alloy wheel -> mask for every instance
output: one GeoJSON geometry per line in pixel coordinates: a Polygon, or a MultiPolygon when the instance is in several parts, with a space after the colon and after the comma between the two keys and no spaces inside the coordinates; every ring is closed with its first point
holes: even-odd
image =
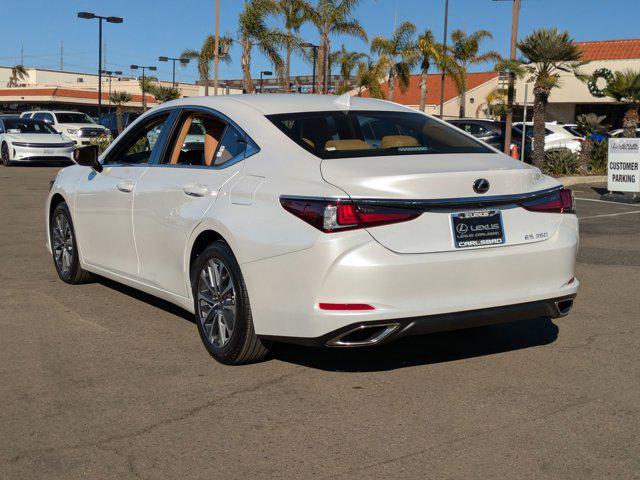
{"type": "Polygon", "coordinates": [[[66,277],[70,272],[72,268],[74,251],[72,231],[67,216],[60,212],[55,216],[52,231],[52,242],[54,258],[55,263],[62,275],[66,277]]]}
{"type": "Polygon", "coordinates": [[[215,347],[222,348],[228,344],[234,331],[236,320],[236,291],[233,279],[227,266],[219,258],[211,258],[201,270],[198,282],[197,293],[198,318],[209,342],[215,347]]]}
{"type": "Polygon", "coordinates": [[[2,162],[5,166],[9,166],[10,162],[9,156],[9,152],[8,148],[6,144],[3,144],[1,150],[0,157],[1,155],[2,162]]]}

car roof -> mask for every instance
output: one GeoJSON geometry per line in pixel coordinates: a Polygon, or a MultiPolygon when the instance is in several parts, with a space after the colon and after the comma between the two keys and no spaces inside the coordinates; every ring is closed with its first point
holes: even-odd
{"type": "Polygon", "coordinates": [[[233,95],[191,97],[187,97],[161,104],[162,107],[189,105],[203,106],[223,110],[225,105],[229,106],[240,103],[250,107],[266,115],[284,113],[291,113],[321,111],[366,110],[389,111],[418,111],[398,104],[382,100],[352,96],[348,97],[349,107],[344,103],[347,99],[346,95],[341,97],[330,95],[296,94],[231,94],[233,95]]]}

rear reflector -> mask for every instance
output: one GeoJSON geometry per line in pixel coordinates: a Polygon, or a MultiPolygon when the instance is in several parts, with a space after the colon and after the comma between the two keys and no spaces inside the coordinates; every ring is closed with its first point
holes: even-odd
{"type": "Polygon", "coordinates": [[[570,189],[563,188],[546,196],[522,203],[522,207],[530,211],[552,213],[575,213],[575,205],[573,193],[570,189]]]}
{"type": "Polygon", "coordinates": [[[359,205],[349,199],[310,199],[298,197],[283,197],[279,199],[284,209],[323,232],[328,233],[344,230],[350,230],[390,224],[411,220],[421,215],[422,211],[411,210],[399,208],[380,206],[359,205]]]}
{"type": "Polygon", "coordinates": [[[319,307],[321,310],[342,311],[355,311],[372,310],[376,309],[372,306],[367,304],[358,304],[336,303],[319,303],[319,307]]]}

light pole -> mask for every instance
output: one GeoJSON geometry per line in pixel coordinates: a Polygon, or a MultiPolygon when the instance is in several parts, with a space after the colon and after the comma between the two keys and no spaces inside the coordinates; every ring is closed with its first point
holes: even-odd
{"type": "Polygon", "coordinates": [[[172,61],[173,65],[172,66],[172,84],[174,87],[176,86],[175,75],[176,62],[185,63],[183,64],[189,63],[189,59],[187,58],[182,58],[184,59],[163,56],[159,56],[158,59],[159,61],[164,62],[172,61]]]}
{"type": "Polygon", "coordinates": [[[102,78],[102,21],[105,20],[109,23],[123,23],[123,18],[112,16],[100,16],[90,12],[78,12],[76,17],[84,19],[98,19],[99,27],[98,42],[99,46],[98,53],[98,117],[101,117],[102,107],[102,86],[101,82],[102,78]]]}
{"type": "Polygon", "coordinates": [[[142,106],[143,112],[146,111],[146,95],[145,88],[146,90],[145,75],[145,70],[147,69],[151,71],[156,71],[158,67],[152,66],[146,66],[132,65],[129,67],[133,70],[140,69],[142,70],[142,81],[141,85],[142,97],[142,106]]]}
{"type": "Polygon", "coordinates": [[[319,46],[310,43],[306,43],[302,45],[304,46],[302,47],[312,48],[313,50],[313,58],[312,81],[312,93],[315,94],[316,92],[316,69],[318,50],[319,46]]]}
{"type": "Polygon", "coordinates": [[[122,75],[122,71],[114,71],[102,70],[101,73],[108,76],[109,88],[109,95],[108,99],[109,103],[109,108],[108,113],[111,113],[111,86],[112,78],[115,74],[115,76],[120,76],[122,75]]]}
{"type": "MultiPolygon", "coordinates": [[[[447,36],[448,18],[449,4],[449,0],[445,0],[445,8],[444,25],[443,46],[443,50],[446,55],[447,43],[447,36]]],[[[441,77],[441,81],[440,104],[439,116],[442,120],[443,116],[444,94],[445,72],[442,68],[441,77]]]]}
{"type": "Polygon", "coordinates": [[[260,93],[263,93],[263,74],[269,76],[273,75],[272,71],[260,71],[260,93]]]}
{"type": "MultiPolygon", "coordinates": [[[[507,107],[505,127],[505,138],[504,151],[507,155],[510,153],[512,132],[513,116],[513,107],[515,92],[515,74],[511,71],[509,71],[508,87],[507,92],[507,107]]],[[[510,52],[510,60],[515,61],[516,57],[518,24],[519,20],[520,0],[513,0],[511,37],[510,52]]],[[[523,138],[522,149],[524,150],[526,139],[523,133],[523,138]]]]}
{"type": "Polygon", "coordinates": [[[218,94],[218,80],[219,58],[219,0],[215,0],[215,29],[214,52],[214,96],[218,94]]]}

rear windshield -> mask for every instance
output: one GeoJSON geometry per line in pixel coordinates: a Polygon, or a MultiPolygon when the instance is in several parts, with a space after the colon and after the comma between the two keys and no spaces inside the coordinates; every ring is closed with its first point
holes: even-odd
{"type": "Polygon", "coordinates": [[[484,143],[469,137],[449,126],[420,113],[406,112],[371,111],[326,111],[270,115],[266,117],[296,143],[321,159],[373,156],[472,153],[494,153],[484,143]]]}

